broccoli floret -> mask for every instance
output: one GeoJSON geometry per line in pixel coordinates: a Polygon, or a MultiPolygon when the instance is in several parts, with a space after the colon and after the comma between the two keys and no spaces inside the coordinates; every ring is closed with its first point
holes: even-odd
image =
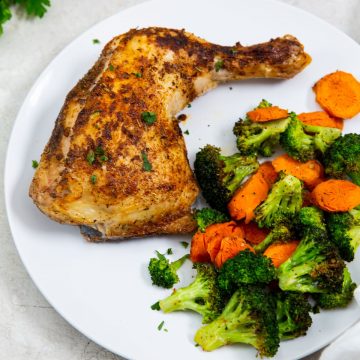
{"type": "Polygon", "coordinates": [[[297,221],[297,226],[301,236],[305,234],[303,233],[314,228],[321,230],[326,233],[326,226],[323,213],[320,209],[313,206],[304,207],[299,211],[297,221]]]}
{"type": "Polygon", "coordinates": [[[189,258],[189,255],[186,255],[175,261],[171,263],[169,261],[165,256],[157,251],[157,258],[151,258],[149,263],[148,268],[153,284],[162,287],[166,288],[170,288],[180,280],[177,274],[177,270],[181,267],[187,258],[189,258]]]}
{"type": "Polygon", "coordinates": [[[266,284],[275,279],[276,277],[276,271],[270,259],[260,254],[255,254],[248,249],[240,252],[234,257],[227,260],[219,271],[218,282],[219,288],[226,294],[230,294],[243,284],[266,284]]]}
{"type": "Polygon", "coordinates": [[[265,108],[270,107],[273,105],[265,99],[262,99],[262,100],[259,104],[255,109],[265,108]]]}
{"type": "Polygon", "coordinates": [[[354,291],[357,285],[352,282],[351,275],[348,269],[346,267],[344,270],[344,279],[342,285],[341,292],[335,293],[331,293],[313,294],[313,297],[319,307],[324,309],[343,308],[349,305],[353,298],[354,291]]]}
{"type": "Polygon", "coordinates": [[[196,154],[196,159],[194,164],[194,168],[196,176],[204,197],[210,206],[221,212],[227,212],[227,204],[235,191],[241,184],[245,177],[256,171],[259,165],[255,156],[242,156],[237,153],[230,156],[221,156],[219,148],[211,145],[207,145],[196,154]]]}
{"type": "Polygon", "coordinates": [[[203,323],[209,323],[217,317],[219,316],[224,306],[222,297],[216,281],[217,277],[217,273],[215,269],[211,264],[199,263],[195,263],[194,268],[198,271],[194,281],[186,287],[174,290],[174,292],[168,297],[160,301],[160,308],[166,313],[182,310],[192,310],[202,315],[203,317],[203,323]]]}
{"type": "Polygon", "coordinates": [[[221,223],[226,222],[230,220],[229,216],[225,214],[214,209],[208,208],[204,208],[200,210],[195,210],[194,215],[194,217],[197,223],[198,227],[198,228],[201,232],[205,232],[206,227],[210,226],[212,224],[221,223]]]}
{"type": "Polygon", "coordinates": [[[205,351],[211,351],[228,344],[241,343],[245,343],[251,345],[257,349],[260,356],[271,357],[275,355],[279,346],[279,336],[278,325],[276,319],[276,302],[274,296],[269,293],[261,286],[251,286],[243,285],[234,293],[220,316],[211,323],[199,329],[195,336],[195,342],[201,346],[205,351]]]}
{"type": "Polygon", "coordinates": [[[347,134],[335,140],[333,144],[329,148],[324,158],[325,170],[326,174],[335,178],[342,178],[346,176],[349,176],[355,184],[360,185],[360,135],[352,133],[353,134],[347,134]]]}
{"type": "Polygon", "coordinates": [[[310,315],[312,308],[308,301],[307,295],[290,292],[279,292],[277,295],[277,318],[279,329],[279,335],[281,340],[290,340],[305,335],[312,323],[312,319],[310,315]]]}
{"type": "Polygon", "coordinates": [[[267,198],[255,211],[255,219],[259,226],[260,227],[272,227],[282,223],[289,223],[302,207],[302,185],[299,179],[291,175],[287,175],[281,177],[273,186],[267,198]]]}
{"type": "Polygon", "coordinates": [[[341,136],[341,131],[338,129],[326,127],[305,125],[299,120],[295,113],[291,113],[289,125],[281,135],[280,139],[280,143],[284,150],[292,157],[303,162],[316,158],[317,154],[323,155],[331,144],[339,137],[341,136]]]}
{"type": "Polygon", "coordinates": [[[287,241],[291,239],[291,232],[287,227],[283,225],[280,225],[271,230],[271,231],[262,242],[258,244],[253,247],[256,252],[258,253],[262,253],[273,243],[279,241],[287,241]]]}
{"type": "Polygon", "coordinates": [[[354,258],[355,253],[358,248],[360,244],[360,210],[356,209],[353,209],[348,212],[340,213],[329,213],[327,217],[327,224],[329,236],[332,241],[337,247],[339,251],[341,257],[346,261],[351,262],[354,258]]]}
{"type": "Polygon", "coordinates": [[[253,122],[248,119],[243,120],[241,119],[234,124],[233,132],[237,139],[237,146],[240,154],[247,155],[255,155],[259,154],[266,157],[270,157],[274,152],[276,147],[279,143],[281,133],[284,132],[290,121],[290,118],[287,118],[279,120],[271,121],[260,123],[253,122]]]}
{"type": "Polygon", "coordinates": [[[279,285],[282,290],[287,291],[292,291],[316,293],[329,292],[335,292],[340,290],[343,279],[343,270],[345,265],[336,248],[330,241],[322,229],[309,227],[303,231],[304,235],[295,251],[288,260],[281,264],[278,270],[279,285]]]}

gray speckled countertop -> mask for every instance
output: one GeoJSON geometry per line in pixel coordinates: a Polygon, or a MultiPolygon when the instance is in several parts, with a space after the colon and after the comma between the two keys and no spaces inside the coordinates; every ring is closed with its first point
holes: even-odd
{"type": "MultiPolygon", "coordinates": [[[[25,20],[21,14],[16,14],[11,21],[6,24],[4,34],[0,39],[0,226],[1,230],[0,243],[0,359],[23,360],[96,360],[119,359],[121,358],[103,349],[82,335],[60,317],[39,292],[28,276],[15,249],[11,236],[6,216],[3,192],[3,173],[6,149],[11,129],[17,113],[28,91],[45,66],[72,40],[95,23],[127,7],[141,2],[141,0],[108,0],[104,1],[92,0],[52,0],[52,7],[42,20],[25,20]]],[[[319,16],[342,30],[360,43],[360,29],[358,20],[360,15],[360,0],[281,0],[287,3],[300,7],[319,16]]],[[[307,360],[319,359],[320,352],[307,358],[307,360]]]]}

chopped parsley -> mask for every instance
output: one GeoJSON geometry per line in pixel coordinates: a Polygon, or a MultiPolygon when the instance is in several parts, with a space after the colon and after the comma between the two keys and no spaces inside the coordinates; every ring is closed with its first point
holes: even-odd
{"type": "Polygon", "coordinates": [[[161,331],[164,325],[164,321],[163,321],[158,325],[157,329],[160,331],[161,331]]]}
{"type": "Polygon", "coordinates": [[[90,176],[90,180],[92,184],[95,184],[97,180],[96,174],[95,176],[94,174],[90,176]]]}
{"type": "Polygon", "coordinates": [[[37,168],[39,164],[37,160],[32,160],[32,166],[35,170],[37,168]]]}
{"type": "Polygon", "coordinates": [[[180,243],[185,249],[188,248],[189,244],[188,242],[182,241],[180,243]]]}
{"type": "Polygon", "coordinates": [[[224,67],[224,61],[222,60],[218,60],[215,64],[215,71],[217,72],[224,67]]]}
{"type": "Polygon", "coordinates": [[[185,130],[184,133],[184,134],[189,135],[189,130],[185,130]]]}
{"type": "Polygon", "coordinates": [[[168,254],[166,255],[172,255],[173,253],[173,252],[172,248],[168,248],[166,253],[168,254]]]}
{"type": "Polygon", "coordinates": [[[151,125],[156,122],[157,118],[156,114],[153,112],[146,111],[141,113],[141,118],[146,124],[151,125]]]}
{"type": "Polygon", "coordinates": [[[90,150],[87,155],[86,159],[89,164],[92,165],[94,163],[95,159],[95,152],[92,150],[90,150]]]}
{"type": "Polygon", "coordinates": [[[147,153],[143,151],[141,154],[143,162],[143,170],[146,171],[150,171],[152,170],[152,166],[148,159],[147,154],[147,153]]]}
{"type": "Polygon", "coordinates": [[[100,44],[100,40],[96,38],[92,40],[93,44],[100,44]]]}
{"type": "Polygon", "coordinates": [[[139,72],[135,72],[133,73],[132,73],[135,77],[140,78],[142,77],[142,74],[139,72]]]}
{"type": "Polygon", "coordinates": [[[110,71],[114,71],[114,67],[110,62],[109,69],[110,71]]]}
{"type": "Polygon", "coordinates": [[[186,106],[189,108],[191,108],[192,105],[190,103],[186,106]]]}
{"type": "Polygon", "coordinates": [[[152,305],[151,304],[151,309],[154,310],[155,310],[159,311],[160,309],[159,301],[157,301],[157,302],[152,305]]]}

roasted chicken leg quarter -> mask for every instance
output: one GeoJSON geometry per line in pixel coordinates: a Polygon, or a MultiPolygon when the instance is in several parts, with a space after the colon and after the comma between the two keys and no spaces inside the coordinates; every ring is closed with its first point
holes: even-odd
{"type": "Polygon", "coordinates": [[[105,46],[98,61],[68,94],[30,186],[30,196],[41,211],[57,222],[81,226],[82,232],[89,240],[95,241],[165,233],[186,233],[194,230],[194,222],[191,212],[191,207],[200,191],[188,162],[186,148],[175,115],[196,97],[217,86],[220,82],[253,78],[291,78],[302,70],[311,60],[297,39],[289,35],[260,44],[246,47],[238,43],[233,46],[223,46],[212,44],[185,31],[151,27],[143,29],[134,29],[113,39],[105,46]]]}

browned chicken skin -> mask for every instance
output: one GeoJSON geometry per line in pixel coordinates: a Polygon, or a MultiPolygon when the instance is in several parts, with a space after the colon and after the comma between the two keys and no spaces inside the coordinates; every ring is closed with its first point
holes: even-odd
{"type": "Polygon", "coordinates": [[[199,190],[189,165],[183,137],[174,116],[191,101],[223,81],[253,78],[290,78],[300,72],[311,60],[297,39],[289,35],[265,43],[247,47],[214,45],[184,31],[161,28],[147,28],[138,30],[134,29],[111,40],[105,47],[99,59],[86,75],[70,92],[58,117],[51,137],[44,151],[30,188],[30,195],[41,211],[56,221],[67,224],[82,225],[82,232],[90,240],[103,240],[166,233],[186,233],[194,229],[191,207],[197,197],[199,190]],[[144,119],[144,112],[156,113],[156,122],[148,125],[144,119]]]}

